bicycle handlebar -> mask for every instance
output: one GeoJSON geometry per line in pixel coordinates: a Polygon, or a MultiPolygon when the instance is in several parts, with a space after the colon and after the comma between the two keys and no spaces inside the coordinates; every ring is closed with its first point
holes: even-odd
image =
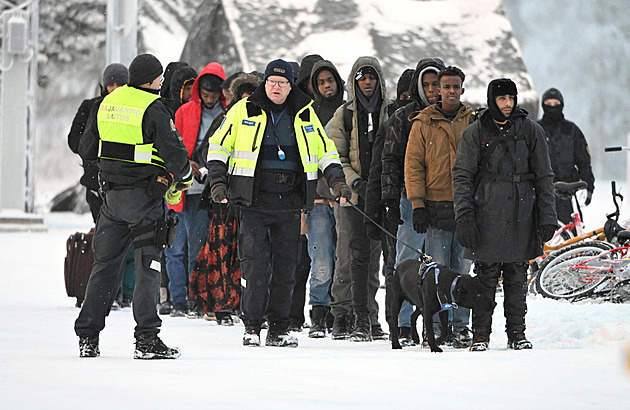
{"type": "Polygon", "coordinates": [[[616,152],[621,151],[625,149],[630,149],[629,147],[625,147],[618,146],[614,147],[606,147],[604,148],[604,152],[616,152]]]}

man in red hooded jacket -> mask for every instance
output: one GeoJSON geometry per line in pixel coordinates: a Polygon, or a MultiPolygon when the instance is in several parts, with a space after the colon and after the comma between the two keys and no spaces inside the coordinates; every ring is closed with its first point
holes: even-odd
{"type": "Polygon", "coordinates": [[[186,284],[206,236],[209,223],[209,216],[205,210],[199,211],[198,207],[203,187],[197,152],[201,152],[201,144],[214,119],[219,115],[223,115],[225,108],[225,99],[221,92],[221,85],[226,78],[223,68],[219,63],[211,62],[203,69],[194,81],[192,91],[192,99],[180,107],[175,114],[175,124],[183,139],[195,178],[192,187],[182,198],[179,204],[170,207],[178,213],[180,224],[172,247],[166,250],[166,267],[169,278],[169,288],[173,301],[173,309],[170,315],[176,317],[187,316],[191,318],[202,317],[203,313],[200,306],[196,306],[192,303],[187,305],[186,284]],[[188,266],[184,266],[184,252],[186,241],[188,245],[188,266]]]}

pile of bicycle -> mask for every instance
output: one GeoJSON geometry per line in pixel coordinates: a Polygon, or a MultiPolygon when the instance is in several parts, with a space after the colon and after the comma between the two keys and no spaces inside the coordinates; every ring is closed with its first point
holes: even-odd
{"type": "Polygon", "coordinates": [[[581,189],[586,188],[586,183],[580,181],[573,183],[557,182],[554,186],[556,195],[573,200],[574,211],[571,223],[561,226],[550,241],[545,244],[544,254],[530,262],[530,280],[529,289],[530,293],[539,294],[545,297],[573,302],[589,298],[616,303],[630,303],[630,230],[627,230],[618,223],[620,212],[620,203],[624,197],[618,192],[614,180],[612,184],[612,195],[615,211],[607,215],[607,220],[603,227],[592,231],[584,231],[582,214],[576,194],[581,189]]]}

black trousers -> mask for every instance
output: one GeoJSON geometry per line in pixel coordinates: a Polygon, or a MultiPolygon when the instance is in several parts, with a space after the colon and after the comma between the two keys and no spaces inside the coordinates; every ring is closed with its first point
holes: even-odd
{"type": "MultiPolygon", "coordinates": [[[[131,230],[149,225],[155,226],[156,221],[164,219],[164,207],[163,200],[148,198],[143,187],[123,190],[112,190],[107,192],[97,221],[93,243],[94,263],[86,291],[86,297],[75,325],[75,332],[80,337],[96,335],[105,328],[105,316],[108,315],[121,284],[126,256],[132,237],[131,230]]],[[[135,249],[136,280],[133,297],[133,313],[136,324],[134,335],[137,339],[141,335],[154,335],[158,333],[161,322],[156,309],[158,302],[161,277],[161,267],[160,260],[162,252],[155,246],[148,246],[135,249]]],[[[138,236],[139,240],[154,237],[154,231],[138,236]]]]}
{"type": "MultiPolygon", "coordinates": [[[[475,262],[475,271],[484,288],[484,293],[494,301],[499,277],[503,276],[504,306],[504,315],[506,319],[506,330],[519,326],[525,326],[525,316],[527,309],[526,302],[527,280],[527,262],[501,263],[493,263],[475,262]]],[[[486,329],[489,333],[491,330],[493,310],[483,311],[474,308],[472,312],[473,326],[473,330],[486,329]]]]}
{"type": "Polygon", "coordinates": [[[300,211],[284,211],[258,210],[254,208],[242,208],[240,212],[240,221],[238,237],[238,250],[242,273],[242,285],[241,308],[246,328],[260,329],[266,315],[271,330],[284,330],[288,328],[293,289],[295,285],[295,272],[298,261],[301,243],[300,238],[300,211]],[[267,271],[271,265],[271,278],[268,283],[267,271]]]}
{"type": "Polygon", "coordinates": [[[340,214],[348,228],[348,236],[351,259],[350,262],[350,267],[352,282],[352,290],[355,314],[369,314],[368,302],[369,266],[371,255],[371,246],[370,239],[367,235],[367,230],[363,215],[353,208],[349,207],[340,207],[340,214]]]}
{"type": "Polygon", "coordinates": [[[311,260],[308,253],[308,243],[306,235],[301,235],[300,255],[298,263],[296,267],[295,279],[296,283],[293,291],[291,308],[290,311],[290,317],[292,324],[301,326],[305,323],[304,311],[306,300],[306,287],[310,271],[311,260]]]}

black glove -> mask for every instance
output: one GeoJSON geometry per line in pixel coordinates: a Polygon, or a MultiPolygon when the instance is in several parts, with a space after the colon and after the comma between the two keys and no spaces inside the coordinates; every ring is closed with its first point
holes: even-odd
{"type": "Polygon", "coordinates": [[[591,190],[587,191],[587,196],[584,205],[587,206],[591,203],[592,199],[593,191],[589,191],[591,190]]]}
{"type": "Polygon", "coordinates": [[[538,232],[539,236],[543,243],[549,241],[553,236],[556,230],[556,226],[555,225],[547,224],[548,225],[543,225],[538,228],[538,232]]]}
{"type": "Polygon", "coordinates": [[[345,182],[341,181],[336,181],[338,182],[335,182],[332,188],[335,199],[337,200],[341,197],[345,198],[347,200],[346,201],[350,202],[352,194],[352,192],[350,188],[345,182]]]}
{"type": "Polygon", "coordinates": [[[403,223],[402,218],[401,220],[400,206],[399,202],[395,200],[387,200],[384,204],[387,220],[393,225],[402,225],[403,223]]]}
{"type": "Polygon", "coordinates": [[[474,217],[462,217],[457,220],[456,225],[456,238],[463,247],[471,249],[474,248],[477,243],[479,236],[479,230],[476,223],[474,217]]]}
{"type": "Polygon", "coordinates": [[[358,179],[353,182],[352,186],[354,191],[361,197],[365,199],[367,188],[367,182],[362,179],[358,179]]]}
{"type": "Polygon", "coordinates": [[[225,199],[227,199],[228,192],[228,188],[226,184],[221,182],[217,183],[215,183],[211,188],[211,196],[214,202],[219,203],[220,203],[225,199]]]}
{"type": "Polygon", "coordinates": [[[425,233],[429,227],[429,221],[427,213],[425,208],[413,208],[413,214],[412,218],[414,230],[418,233],[425,233]]]}

